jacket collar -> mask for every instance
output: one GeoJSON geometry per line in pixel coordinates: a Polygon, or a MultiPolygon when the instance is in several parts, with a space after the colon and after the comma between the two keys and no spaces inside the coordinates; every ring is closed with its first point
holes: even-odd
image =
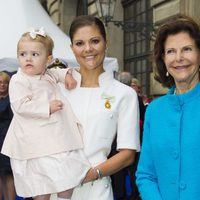
{"type": "MultiPolygon", "coordinates": [[[[113,71],[109,70],[106,71],[101,74],[100,73],[99,80],[99,86],[102,87],[107,87],[107,85],[111,83],[111,82],[114,78],[114,74],[113,71]]],[[[79,72],[79,68],[75,68],[77,69],[73,70],[73,75],[77,82],[77,87],[80,87],[81,83],[81,74],[79,72]]]]}
{"type": "Polygon", "coordinates": [[[200,96],[200,83],[198,82],[194,88],[190,91],[182,94],[174,94],[175,88],[175,86],[172,87],[167,94],[167,97],[169,101],[167,101],[171,104],[177,104],[182,105],[188,103],[186,102],[190,103],[191,101],[199,96],[200,96]]]}

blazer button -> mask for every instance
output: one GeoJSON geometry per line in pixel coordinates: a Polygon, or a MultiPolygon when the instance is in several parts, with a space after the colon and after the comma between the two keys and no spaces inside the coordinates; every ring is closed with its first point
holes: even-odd
{"type": "Polygon", "coordinates": [[[185,190],[186,188],[186,183],[184,182],[180,182],[180,186],[179,184],[180,189],[185,190]]]}
{"type": "Polygon", "coordinates": [[[108,188],[110,186],[107,184],[105,184],[105,188],[108,188]]]}
{"type": "Polygon", "coordinates": [[[179,155],[177,151],[174,151],[172,155],[175,160],[177,160],[179,157],[179,155]]]}

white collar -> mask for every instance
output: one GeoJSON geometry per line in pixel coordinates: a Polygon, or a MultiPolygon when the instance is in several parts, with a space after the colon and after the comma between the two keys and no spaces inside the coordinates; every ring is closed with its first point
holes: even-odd
{"type": "MultiPolygon", "coordinates": [[[[111,81],[114,79],[114,72],[111,70],[106,70],[106,71],[99,75],[99,87],[106,87],[110,82],[111,81]]],[[[75,70],[73,70],[73,76],[76,80],[77,82],[77,87],[80,87],[81,83],[81,74],[79,73],[79,69],[81,68],[75,68],[75,70]]]]}

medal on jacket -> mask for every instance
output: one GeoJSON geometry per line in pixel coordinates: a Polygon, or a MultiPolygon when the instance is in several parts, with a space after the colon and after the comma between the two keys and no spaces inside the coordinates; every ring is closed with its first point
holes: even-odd
{"type": "Polygon", "coordinates": [[[109,100],[106,100],[105,104],[105,108],[110,109],[111,108],[111,104],[110,104],[109,100]]]}
{"type": "Polygon", "coordinates": [[[113,103],[115,99],[115,97],[113,96],[108,95],[104,93],[101,95],[101,97],[104,101],[105,99],[105,101],[104,105],[106,109],[111,109],[111,103],[113,103]]]}

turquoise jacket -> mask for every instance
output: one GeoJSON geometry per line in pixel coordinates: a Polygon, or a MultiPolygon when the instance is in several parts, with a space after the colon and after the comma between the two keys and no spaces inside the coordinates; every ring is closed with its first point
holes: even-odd
{"type": "Polygon", "coordinates": [[[143,142],[141,151],[141,155],[136,174],[136,181],[142,200],[200,200],[200,83],[198,83],[192,91],[179,95],[174,95],[174,87],[165,95],[153,101],[148,107],[146,112],[144,128],[143,142]]]}

